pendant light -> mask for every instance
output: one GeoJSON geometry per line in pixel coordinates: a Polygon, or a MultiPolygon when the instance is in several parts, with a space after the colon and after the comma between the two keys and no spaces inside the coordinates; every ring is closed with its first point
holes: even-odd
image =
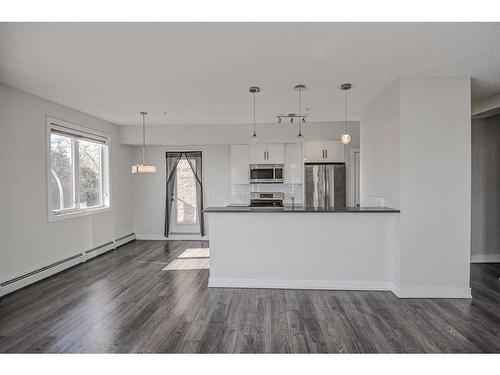
{"type": "Polygon", "coordinates": [[[148,112],[139,112],[142,116],[142,164],[136,164],[132,166],[132,173],[155,173],[157,170],[156,166],[151,164],[146,164],[145,155],[145,148],[146,150],[145,141],[145,117],[147,113],[148,112]]]}
{"type": "Polygon", "coordinates": [[[345,83],[341,85],[341,90],[344,91],[345,95],[345,113],[344,132],[340,138],[340,142],[345,145],[349,144],[351,141],[351,136],[348,134],[347,129],[347,91],[351,89],[352,85],[349,83],[345,83]]]}
{"type": "MultiPolygon", "coordinates": [[[[305,91],[306,86],[302,84],[300,84],[295,86],[295,89],[298,93],[298,104],[299,108],[298,113],[298,124],[299,130],[296,139],[299,142],[303,142],[304,138],[302,134],[302,123],[305,123],[305,119],[302,115],[301,110],[301,93],[304,89],[305,91]]],[[[293,121],[293,116],[292,119],[293,121]]]]}
{"type": "Polygon", "coordinates": [[[249,88],[249,92],[253,94],[253,134],[251,138],[251,143],[254,144],[258,143],[258,138],[256,132],[256,93],[260,93],[260,88],[256,86],[253,86],[249,88]]]}

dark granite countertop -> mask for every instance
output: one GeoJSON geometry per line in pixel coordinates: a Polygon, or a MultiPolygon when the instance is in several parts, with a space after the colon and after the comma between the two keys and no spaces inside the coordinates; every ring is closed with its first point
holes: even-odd
{"type": "Polygon", "coordinates": [[[292,209],[292,206],[278,207],[259,207],[237,206],[229,206],[225,207],[209,207],[204,210],[205,213],[398,213],[401,211],[386,207],[348,207],[344,209],[328,209],[312,208],[299,206],[292,209]]]}

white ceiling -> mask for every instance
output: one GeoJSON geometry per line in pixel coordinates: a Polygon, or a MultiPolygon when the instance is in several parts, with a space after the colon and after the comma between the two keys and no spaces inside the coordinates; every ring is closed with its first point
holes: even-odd
{"type": "Polygon", "coordinates": [[[343,97],[337,86],[344,82],[354,83],[349,97],[351,118],[356,119],[362,106],[393,81],[402,76],[429,75],[463,75],[472,77],[473,99],[479,99],[500,92],[500,23],[445,23],[437,24],[415,23],[273,23],[149,23],[67,23],[0,24],[0,81],[7,84],[120,125],[137,125],[140,121],[139,110],[150,111],[149,124],[186,124],[251,123],[251,96],[248,92],[249,85],[260,85],[263,91],[258,95],[257,114],[259,122],[272,122],[276,113],[287,113],[298,109],[293,85],[303,83],[309,87],[303,94],[303,107],[310,107],[312,121],[343,120],[343,97]]]}

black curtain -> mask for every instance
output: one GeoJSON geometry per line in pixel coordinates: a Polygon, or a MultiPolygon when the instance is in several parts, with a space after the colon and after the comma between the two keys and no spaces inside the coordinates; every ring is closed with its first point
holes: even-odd
{"type": "Polygon", "coordinates": [[[176,176],[176,171],[179,161],[184,157],[188,162],[194,175],[196,181],[197,197],[197,206],[200,230],[201,236],[204,236],[205,232],[203,208],[202,158],[202,151],[192,151],[188,152],[166,152],[166,165],[167,175],[166,184],[166,195],[165,230],[165,237],[169,237],[169,233],[174,195],[174,191],[176,176]]]}
{"type": "Polygon", "coordinates": [[[196,180],[197,198],[197,215],[199,219],[200,231],[201,237],[205,234],[203,210],[203,195],[202,172],[202,154],[199,150],[195,152],[186,152],[185,156],[192,170],[196,180]]]}

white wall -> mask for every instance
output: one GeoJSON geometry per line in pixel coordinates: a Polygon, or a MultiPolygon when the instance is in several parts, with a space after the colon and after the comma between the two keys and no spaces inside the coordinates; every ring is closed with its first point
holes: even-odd
{"type": "Polygon", "coordinates": [[[472,115],[475,118],[481,118],[488,117],[500,113],[500,94],[497,94],[472,103],[472,115]]]}
{"type": "Polygon", "coordinates": [[[0,280],[8,279],[115,239],[133,232],[133,223],[131,210],[132,192],[130,167],[132,156],[132,148],[118,144],[118,127],[96,118],[4,85],[0,85],[0,172],[1,178],[0,199],[0,280]],[[59,118],[82,126],[99,130],[111,134],[110,155],[111,173],[110,177],[111,191],[111,211],[88,216],[69,219],[49,223],[47,215],[46,148],[46,115],[59,118]]]}
{"type": "Polygon", "coordinates": [[[492,117],[472,121],[472,191],[471,214],[471,261],[500,261],[500,114],[492,117]]]}
{"type": "MultiPolygon", "coordinates": [[[[230,125],[182,125],[148,126],[146,138],[148,144],[157,145],[178,145],[182,146],[189,145],[232,144],[248,144],[254,127],[247,124],[232,124],[230,125]]],[[[284,124],[269,123],[256,125],[259,142],[278,143],[295,142],[298,129],[296,124],[284,124]]],[[[344,127],[344,122],[328,122],[314,123],[304,124],[303,133],[305,140],[339,139],[344,127]]],[[[120,143],[137,145],[142,142],[141,126],[126,126],[120,128],[120,143]]],[[[351,147],[359,147],[359,122],[348,122],[348,129],[352,137],[351,147]]]]}
{"type": "Polygon", "coordinates": [[[400,250],[395,259],[400,262],[399,273],[394,276],[402,295],[465,295],[469,292],[471,161],[470,79],[461,77],[421,78],[404,78],[383,93],[363,110],[361,129],[362,160],[361,179],[363,199],[367,199],[367,194],[378,191],[388,192],[389,196],[396,202],[397,192],[394,183],[399,175],[400,250]],[[375,184],[370,181],[370,177],[381,173],[383,177],[375,184]],[[399,173],[394,169],[396,164],[394,160],[399,154],[399,173]],[[391,135],[392,142],[385,142],[386,135],[391,135]],[[396,136],[399,123],[399,140],[396,136]],[[383,135],[377,137],[377,130],[383,135]],[[394,168],[389,172],[383,169],[394,168]],[[389,114],[381,116],[384,111],[389,114]],[[399,112],[399,120],[395,117],[399,112]]]}
{"type": "Polygon", "coordinates": [[[400,208],[400,152],[399,148],[400,126],[400,86],[399,81],[389,87],[363,108],[360,125],[360,132],[362,136],[360,140],[360,180],[360,194],[361,206],[373,206],[377,203],[375,197],[383,197],[385,207],[400,208]]]}
{"type": "Polygon", "coordinates": [[[471,111],[470,78],[450,77],[452,78],[407,78],[401,80],[400,187],[401,185],[401,237],[404,241],[401,247],[401,288],[445,286],[451,288],[469,288],[471,171],[471,111]]]}
{"type": "MultiPolygon", "coordinates": [[[[154,163],[157,167],[157,174],[137,174],[133,176],[134,204],[133,215],[135,222],[135,228],[138,238],[149,239],[164,239],[166,185],[166,159],[165,152],[170,151],[202,151],[203,165],[204,203],[205,207],[214,206],[227,206],[230,202],[230,168],[229,145],[209,145],[195,146],[151,146],[147,148],[146,157],[148,163],[154,163]]],[[[135,147],[135,156],[138,160],[142,160],[141,147],[135,147]]],[[[205,214],[206,231],[208,236],[210,224],[205,214]]]]}

